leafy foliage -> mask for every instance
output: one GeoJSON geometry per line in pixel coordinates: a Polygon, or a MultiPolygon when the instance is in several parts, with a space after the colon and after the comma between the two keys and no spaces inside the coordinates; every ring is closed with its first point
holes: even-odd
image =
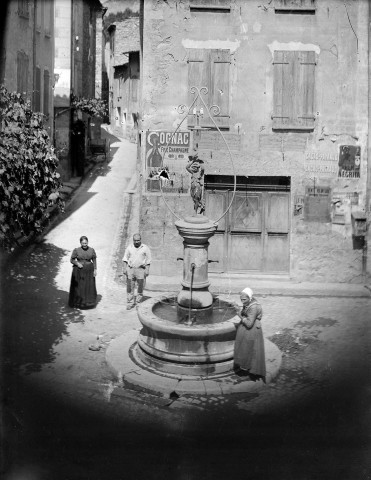
{"type": "Polygon", "coordinates": [[[80,110],[93,117],[98,117],[103,118],[108,115],[108,110],[107,103],[103,100],[95,98],[76,97],[72,94],[71,103],[72,108],[80,110]]]}
{"type": "Polygon", "coordinates": [[[0,90],[0,115],[1,119],[0,140],[0,244],[4,247],[9,249],[18,243],[17,239],[20,235],[27,236],[41,233],[46,220],[49,216],[50,207],[56,204],[58,208],[63,209],[63,202],[60,197],[59,190],[62,184],[59,179],[60,175],[57,171],[58,161],[46,130],[43,125],[44,114],[33,112],[29,101],[23,99],[21,94],[8,92],[2,84],[0,90]]]}

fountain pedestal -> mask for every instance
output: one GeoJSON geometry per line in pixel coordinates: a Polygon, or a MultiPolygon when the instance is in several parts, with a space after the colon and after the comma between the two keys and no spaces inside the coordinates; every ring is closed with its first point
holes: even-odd
{"type": "Polygon", "coordinates": [[[147,300],[138,306],[138,316],[143,326],[138,338],[138,345],[133,354],[139,363],[150,367],[165,374],[210,376],[231,371],[233,364],[233,354],[236,329],[239,318],[230,302],[220,296],[214,299],[208,289],[210,284],[208,280],[208,253],[209,239],[216,231],[217,225],[204,216],[197,215],[175,222],[176,227],[183,240],[184,247],[182,288],[177,297],[168,297],[147,300]]]}
{"type": "Polygon", "coordinates": [[[183,289],[178,293],[177,301],[180,308],[202,309],[211,308],[214,299],[208,289],[210,283],[208,280],[208,254],[209,238],[213,236],[218,226],[203,215],[196,215],[187,217],[174,223],[183,240],[184,249],[183,262],[183,279],[181,282],[183,289]]]}

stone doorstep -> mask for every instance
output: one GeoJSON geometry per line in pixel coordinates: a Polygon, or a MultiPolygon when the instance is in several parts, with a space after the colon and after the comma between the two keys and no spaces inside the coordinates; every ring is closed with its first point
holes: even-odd
{"type": "Polygon", "coordinates": [[[123,381],[150,391],[162,394],[168,396],[174,391],[178,394],[215,395],[238,393],[255,392],[265,387],[277,376],[282,360],[282,355],[278,347],[265,338],[266,361],[267,373],[267,385],[261,380],[254,382],[234,374],[213,378],[206,379],[182,376],[169,377],[155,373],[134,363],[129,354],[130,347],[136,342],[138,334],[138,329],[127,332],[123,335],[112,340],[106,351],[106,361],[110,368],[117,376],[119,381],[123,381]]]}

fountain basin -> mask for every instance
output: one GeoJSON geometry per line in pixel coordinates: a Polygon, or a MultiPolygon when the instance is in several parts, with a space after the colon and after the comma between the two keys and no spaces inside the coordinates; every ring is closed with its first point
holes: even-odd
{"type": "Polygon", "coordinates": [[[233,364],[234,343],[237,325],[240,320],[230,302],[226,296],[220,295],[214,302],[211,308],[201,309],[185,309],[177,306],[176,297],[172,296],[152,298],[140,304],[137,311],[139,319],[143,327],[139,334],[137,346],[134,354],[140,362],[163,373],[193,375],[206,375],[224,373],[232,370],[233,364]]]}

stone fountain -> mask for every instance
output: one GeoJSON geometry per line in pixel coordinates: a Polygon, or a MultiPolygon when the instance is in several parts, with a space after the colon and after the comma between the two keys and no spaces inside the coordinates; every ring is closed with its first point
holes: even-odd
{"type": "MultiPolygon", "coordinates": [[[[194,148],[190,155],[186,169],[191,175],[190,193],[194,204],[194,215],[176,221],[175,225],[183,240],[184,249],[182,289],[176,297],[172,296],[147,300],[138,306],[137,312],[143,327],[139,335],[137,346],[134,350],[134,357],[142,364],[155,369],[163,374],[173,374],[207,376],[224,373],[232,370],[234,343],[236,332],[235,323],[239,323],[239,317],[235,313],[234,307],[221,295],[216,298],[209,292],[208,267],[209,262],[208,255],[209,239],[213,236],[217,228],[217,223],[205,217],[204,180],[204,162],[198,156],[198,146],[194,140],[194,148]]],[[[197,122],[196,131],[196,135],[200,129],[197,122]]],[[[205,103],[205,110],[210,111],[205,103]]],[[[199,90],[195,89],[199,96],[199,90]]]]}
{"type": "MultiPolygon", "coordinates": [[[[124,335],[113,341],[107,352],[107,361],[117,373],[119,378],[153,390],[174,391],[216,392],[230,393],[234,391],[242,391],[240,385],[241,380],[233,378],[233,359],[236,328],[240,320],[228,296],[224,295],[213,296],[209,290],[208,265],[213,260],[208,259],[209,240],[217,230],[217,222],[227,213],[233,201],[236,187],[236,181],[231,202],[220,219],[215,221],[208,219],[205,215],[204,182],[204,163],[198,156],[197,142],[194,142],[194,149],[189,156],[189,161],[186,167],[191,176],[190,194],[194,203],[194,214],[183,219],[178,218],[174,225],[183,239],[184,252],[183,257],[176,260],[183,260],[183,277],[179,293],[151,298],[137,305],[137,313],[142,326],[133,343],[133,335],[124,335]],[[164,378],[168,379],[168,386],[163,386],[164,378]],[[222,378],[227,379],[224,386],[220,383],[222,378]]],[[[277,348],[266,339],[267,382],[278,372],[281,357],[277,348]]],[[[233,166],[232,155],[222,133],[214,122],[215,126],[225,142],[233,166]]],[[[200,98],[211,119],[210,109],[218,110],[216,106],[209,107],[200,98]]],[[[198,98],[201,92],[196,88],[192,87],[198,98]]],[[[187,117],[195,102],[194,101],[183,120],[187,117]]],[[[244,391],[256,387],[246,386],[244,391]]],[[[180,128],[181,121],[176,131],[180,128]]]]}
{"type": "Polygon", "coordinates": [[[222,294],[216,298],[209,292],[208,267],[208,240],[215,233],[217,226],[204,215],[196,215],[176,222],[175,225],[183,239],[184,248],[182,289],[177,296],[162,297],[149,299],[138,306],[137,312],[143,327],[139,334],[137,346],[134,350],[134,356],[141,363],[157,370],[164,374],[207,376],[230,372],[233,367],[233,354],[236,331],[235,323],[239,323],[239,317],[235,315],[234,308],[222,294]]]}

